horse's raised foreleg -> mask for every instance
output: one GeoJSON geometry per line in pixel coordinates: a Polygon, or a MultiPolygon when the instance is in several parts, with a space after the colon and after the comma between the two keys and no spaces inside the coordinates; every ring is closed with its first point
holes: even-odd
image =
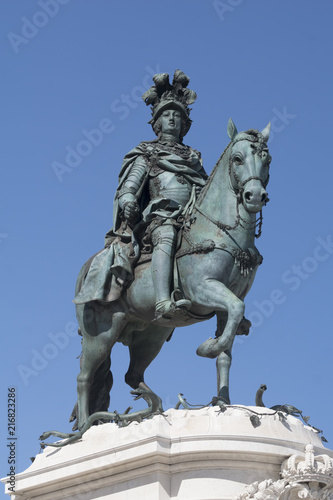
{"type": "Polygon", "coordinates": [[[127,321],[125,313],[121,312],[112,313],[106,309],[102,310],[96,305],[95,307],[91,306],[85,306],[85,311],[78,317],[81,328],[83,338],[82,345],[82,360],[81,369],[77,379],[78,407],[78,428],[81,429],[89,416],[90,391],[93,383],[95,373],[106,357],[110,355],[112,347],[118,339],[127,321]]]}
{"type": "Polygon", "coordinates": [[[200,356],[212,358],[216,357],[223,352],[231,349],[238,326],[243,317],[245,308],[244,302],[241,300],[222,283],[214,279],[208,278],[198,285],[196,295],[200,304],[219,312],[223,312],[228,314],[227,322],[222,335],[214,339],[210,338],[199,346],[196,353],[200,356]]]}

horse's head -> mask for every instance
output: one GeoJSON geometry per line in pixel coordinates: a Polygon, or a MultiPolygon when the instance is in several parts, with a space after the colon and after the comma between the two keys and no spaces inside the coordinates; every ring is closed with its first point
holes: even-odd
{"type": "Polygon", "coordinates": [[[268,196],[266,190],[269,178],[269,167],[271,158],[266,144],[269,138],[270,124],[261,132],[252,129],[238,133],[236,127],[230,117],[228,125],[227,131],[231,141],[229,148],[229,173],[232,186],[237,195],[239,200],[247,211],[254,213],[259,212],[268,201],[268,196]]]}

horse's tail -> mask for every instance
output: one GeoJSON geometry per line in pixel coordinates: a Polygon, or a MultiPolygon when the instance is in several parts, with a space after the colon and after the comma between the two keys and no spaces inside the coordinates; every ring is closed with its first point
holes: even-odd
{"type": "MultiPolygon", "coordinates": [[[[113,383],[113,378],[110,369],[110,356],[106,356],[104,361],[96,371],[90,393],[89,410],[89,414],[90,414],[100,411],[107,411],[109,406],[110,398],[109,394],[113,383]]],[[[101,250],[88,259],[81,268],[76,282],[75,291],[75,296],[77,296],[81,289],[94,258],[103,250],[101,250]]],[[[73,430],[77,430],[78,405],[77,407],[77,401],[70,417],[70,422],[74,421],[73,430]]],[[[82,359],[80,361],[80,369],[81,367],[82,359]]],[[[82,335],[82,334],[79,328],[79,334],[82,335]]]]}

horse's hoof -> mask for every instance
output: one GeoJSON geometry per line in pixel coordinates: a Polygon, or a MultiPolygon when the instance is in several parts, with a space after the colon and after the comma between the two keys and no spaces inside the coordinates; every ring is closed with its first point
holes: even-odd
{"type": "Polygon", "coordinates": [[[239,335],[248,335],[250,331],[250,326],[251,328],[252,324],[249,320],[244,317],[239,324],[236,334],[239,335]]]}
{"type": "Polygon", "coordinates": [[[218,356],[220,352],[216,349],[218,339],[214,338],[215,339],[209,338],[199,346],[196,352],[197,355],[203,357],[207,357],[212,359],[218,356]]]}

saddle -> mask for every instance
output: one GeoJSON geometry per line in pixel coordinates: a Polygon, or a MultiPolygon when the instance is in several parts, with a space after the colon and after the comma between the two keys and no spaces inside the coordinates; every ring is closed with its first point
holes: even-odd
{"type": "MultiPolygon", "coordinates": [[[[124,237],[117,235],[111,230],[107,235],[107,249],[113,250],[113,254],[112,259],[108,259],[110,272],[108,289],[110,290],[104,300],[106,302],[111,302],[119,299],[123,292],[133,282],[136,268],[151,261],[153,252],[153,247],[151,243],[149,233],[144,232],[143,227],[139,225],[130,236],[127,231],[124,237]],[[140,247],[138,243],[139,236],[141,240],[140,247]]],[[[170,285],[171,293],[171,299],[175,304],[175,309],[172,315],[173,322],[178,320],[182,325],[187,322],[191,323],[194,321],[204,321],[214,316],[214,313],[204,316],[198,315],[189,311],[185,308],[176,308],[176,304],[187,299],[184,293],[178,267],[178,258],[186,254],[205,252],[213,250],[214,246],[214,242],[210,240],[204,242],[200,245],[192,245],[189,239],[186,235],[186,224],[182,222],[178,221],[178,234],[175,254],[173,264],[173,279],[170,285]]],[[[159,326],[169,326],[170,319],[162,316],[155,318],[154,323],[159,326]]]]}

